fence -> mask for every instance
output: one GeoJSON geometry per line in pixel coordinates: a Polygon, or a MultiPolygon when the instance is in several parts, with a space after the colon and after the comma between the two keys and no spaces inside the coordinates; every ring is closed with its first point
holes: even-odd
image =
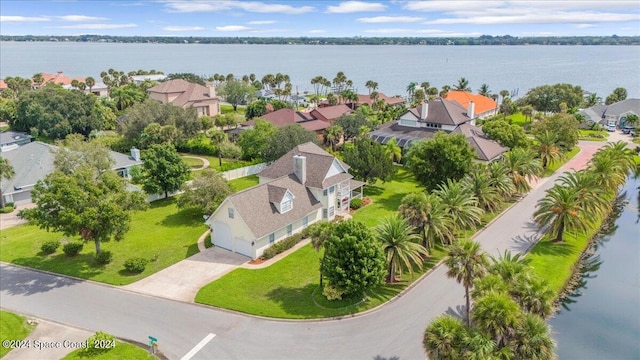
{"type": "Polygon", "coordinates": [[[267,167],[267,163],[256,164],[247,166],[240,168],[227,171],[221,173],[222,177],[228,181],[247,176],[257,174],[263,170],[267,167]]]}

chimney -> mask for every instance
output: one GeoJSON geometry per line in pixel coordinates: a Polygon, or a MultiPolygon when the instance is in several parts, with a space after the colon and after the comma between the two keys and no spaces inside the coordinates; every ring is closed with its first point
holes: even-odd
{"type": "Polygon", "coordinates": [[[472,119],[476,118],[475,117],[475,105],[473,101],[470,101],[468,105],[467,116],[472,119]]]}
{"type": "Polygon", "coordinates": [[[209,86],[209,92],[208,94],[210,98],[214,98],[216,95],[215,91],[215,87],[212,85],[213,86],[209,86]]]}
{"type": "Polygon", "coordinates": [[[294,155],[293,158],[293,171],[296,176],[299,180],[301,184],[305,184],[306,182],[307,171],[306,166],[306,157],[304,156],[298,155],[294,155]]]}
{"type": "Polygon", "coordinates": [[[421,104],[420,113],[420,120],[426,120],[428,113],[428,104],[429,103],[425,102],[421,104]]]}
{"type": "Polygon", "coordinates": [[[130,151],[131,151],[131,156],[135,161],[139,161],[141,160],[140,155],[140,150],[134,147],[132,147],[130,151]]]}

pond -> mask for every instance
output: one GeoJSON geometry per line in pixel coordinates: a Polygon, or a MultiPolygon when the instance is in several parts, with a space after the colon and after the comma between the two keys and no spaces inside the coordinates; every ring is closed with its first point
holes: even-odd
{"type": "Polygon", "coordinates": [[[568,294],[562,301],[561,309],[550,322],[558,346],[557,351],[559,359],[640,359],[640,217],[638,208],[640,179],[630,178],[618,199],[616,210],[610,220],[603,228],[602,234],[595,241],[592,253],[583,259],[584,269],[579,281],[579,286],[568,294]]]}

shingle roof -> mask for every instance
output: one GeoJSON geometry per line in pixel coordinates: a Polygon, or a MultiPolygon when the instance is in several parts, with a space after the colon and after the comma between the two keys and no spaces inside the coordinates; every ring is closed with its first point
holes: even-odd
{"type": "MultiPolygon", "coordinates": [[[[404,103],[405,99],[398,97],[390,97],[382,93],[378,93],[378,99],[383,100],[386,104],[390,105],[394,105],[404,103]]],[[[364,104],[372,105],[373,104],[373,100],[370,95],[362,94],[358,94],[358,100],[357,102],[359,105],[364,104]]]]}
{"type": "MultiPolygon", "coordinates": [[[[436,98],[428,101],[427,115],[426,120],[420,120],[420,121],[425,122],[446,125],[458,125],[471,120],[466,114],[467,110],[456,102],[440,98],[436,98]]],[[[422,116],[421,112],[422,110],[422,106],[417,106],[406,111],[416,116],[419,120],[422,116]]]]}
{"type": "Polygon", "coordinates": [[[10,131],[0,131],[0,146],[6,145],[7,144],[11,144],[20,141],[33,138],[32,137],[32,136],[28,134],[20,132],[10,131]]]}
{"type": "Polygon", "coordinates": [[[498,157],[508,151],[508,148],[502,146],[498,143],[487,138],[483,132],[479,128],[467,123],[461,125],[454,130],[453,133],[460,133],[464,134],[468,142],[476,152],[476,157],[481,160],[486,161],[490,161],[498,157]]]}
{"type": "Polygon", "coordinates": [[[493,111],[497,109],[497,102],[490,98],[479,94],[473,94],[469,92],[462,91],[456,90],[451,90],[447,92],[446,99],[451,101],[455,101],[459,103],[463,108],[468,109],[469,104],[472,100],[474,102],[475,112],[477,114],[493,111]]]}
{"type": "Polygon", "coordinates": [[[308,121],[297,123],[307,130],[312,131],[318,131],[323,130],[329,127],[331,125],[327,122],[322,120],[310,120],[312,121],[308,121]]]}
{"type": "Polygon", "coordinates": [[[325,107],[321,107],[313,110],[311,113],[316,119],[325,120],[334,120],[338,118],[343,115],[349,114],[353,111],[349,107],[343,104],[338,105],[325,107]]]}
{"type": "Polygon", "coordinates": [[[316,144],[310,142],[299,145],[277,160],[257,175],[261,177],[272,179],[279,178],[286,175],[293,174],[293,155],[302,155],[306,157],[307,177],[305,185],[309,187],[324,189],[339,182],[352,177],[349,173],[337,174],[326,179],[335,159],[346,172],[350,167],[322,149],[316,144]]]}
{"type": "Polygon", "coordinates": [[[263,237],[296,221],[302,218],[315,210],[319,209],[323,206],[304,185],[300,184],[293,175],[287,175],[282,177],[261,185],[255,186],[230,196],[228,199],[231,203],[236,211],[247,225],[256,239],[263,237]],[[277,208],[273,205],[272,200],[275,192],[279,192],[278,188],[284,190],[282,197],[287,190],[292,193],[294,197],[292,209],[282,214],[278,212],[277,208]]]}
{"type": "Polygon", "coordinates": [[[175,80],[170,80],[148,89],[149,92],[162,93],[162,94],[181,93],[179,96],[174,99],[171,103],[177,106],[181,106],[182,107],[198,103],[206,102],[210,100],[218,100],[218,96],[211,97],[209,94],[210,89],[199,84],[191,83],[182,79],[173,79],[175,80]]]}

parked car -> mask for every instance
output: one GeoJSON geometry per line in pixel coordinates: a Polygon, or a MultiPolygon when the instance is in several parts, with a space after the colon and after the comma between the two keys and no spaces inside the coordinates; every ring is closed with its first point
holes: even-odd
{"type": "Polygon", "coordinates": [[[625,134],[630,134],[631,132],[634,128],[634,127],[629,126],[625,126],[624,128],[623,126],[622,133],[625,134]]]}
{"type": "Polygon", "coordinates": [[[614,125],[608,125],[607,127],[607,131],[612,132],[614,132],[616,130],[616,126],[614,125]]]}

